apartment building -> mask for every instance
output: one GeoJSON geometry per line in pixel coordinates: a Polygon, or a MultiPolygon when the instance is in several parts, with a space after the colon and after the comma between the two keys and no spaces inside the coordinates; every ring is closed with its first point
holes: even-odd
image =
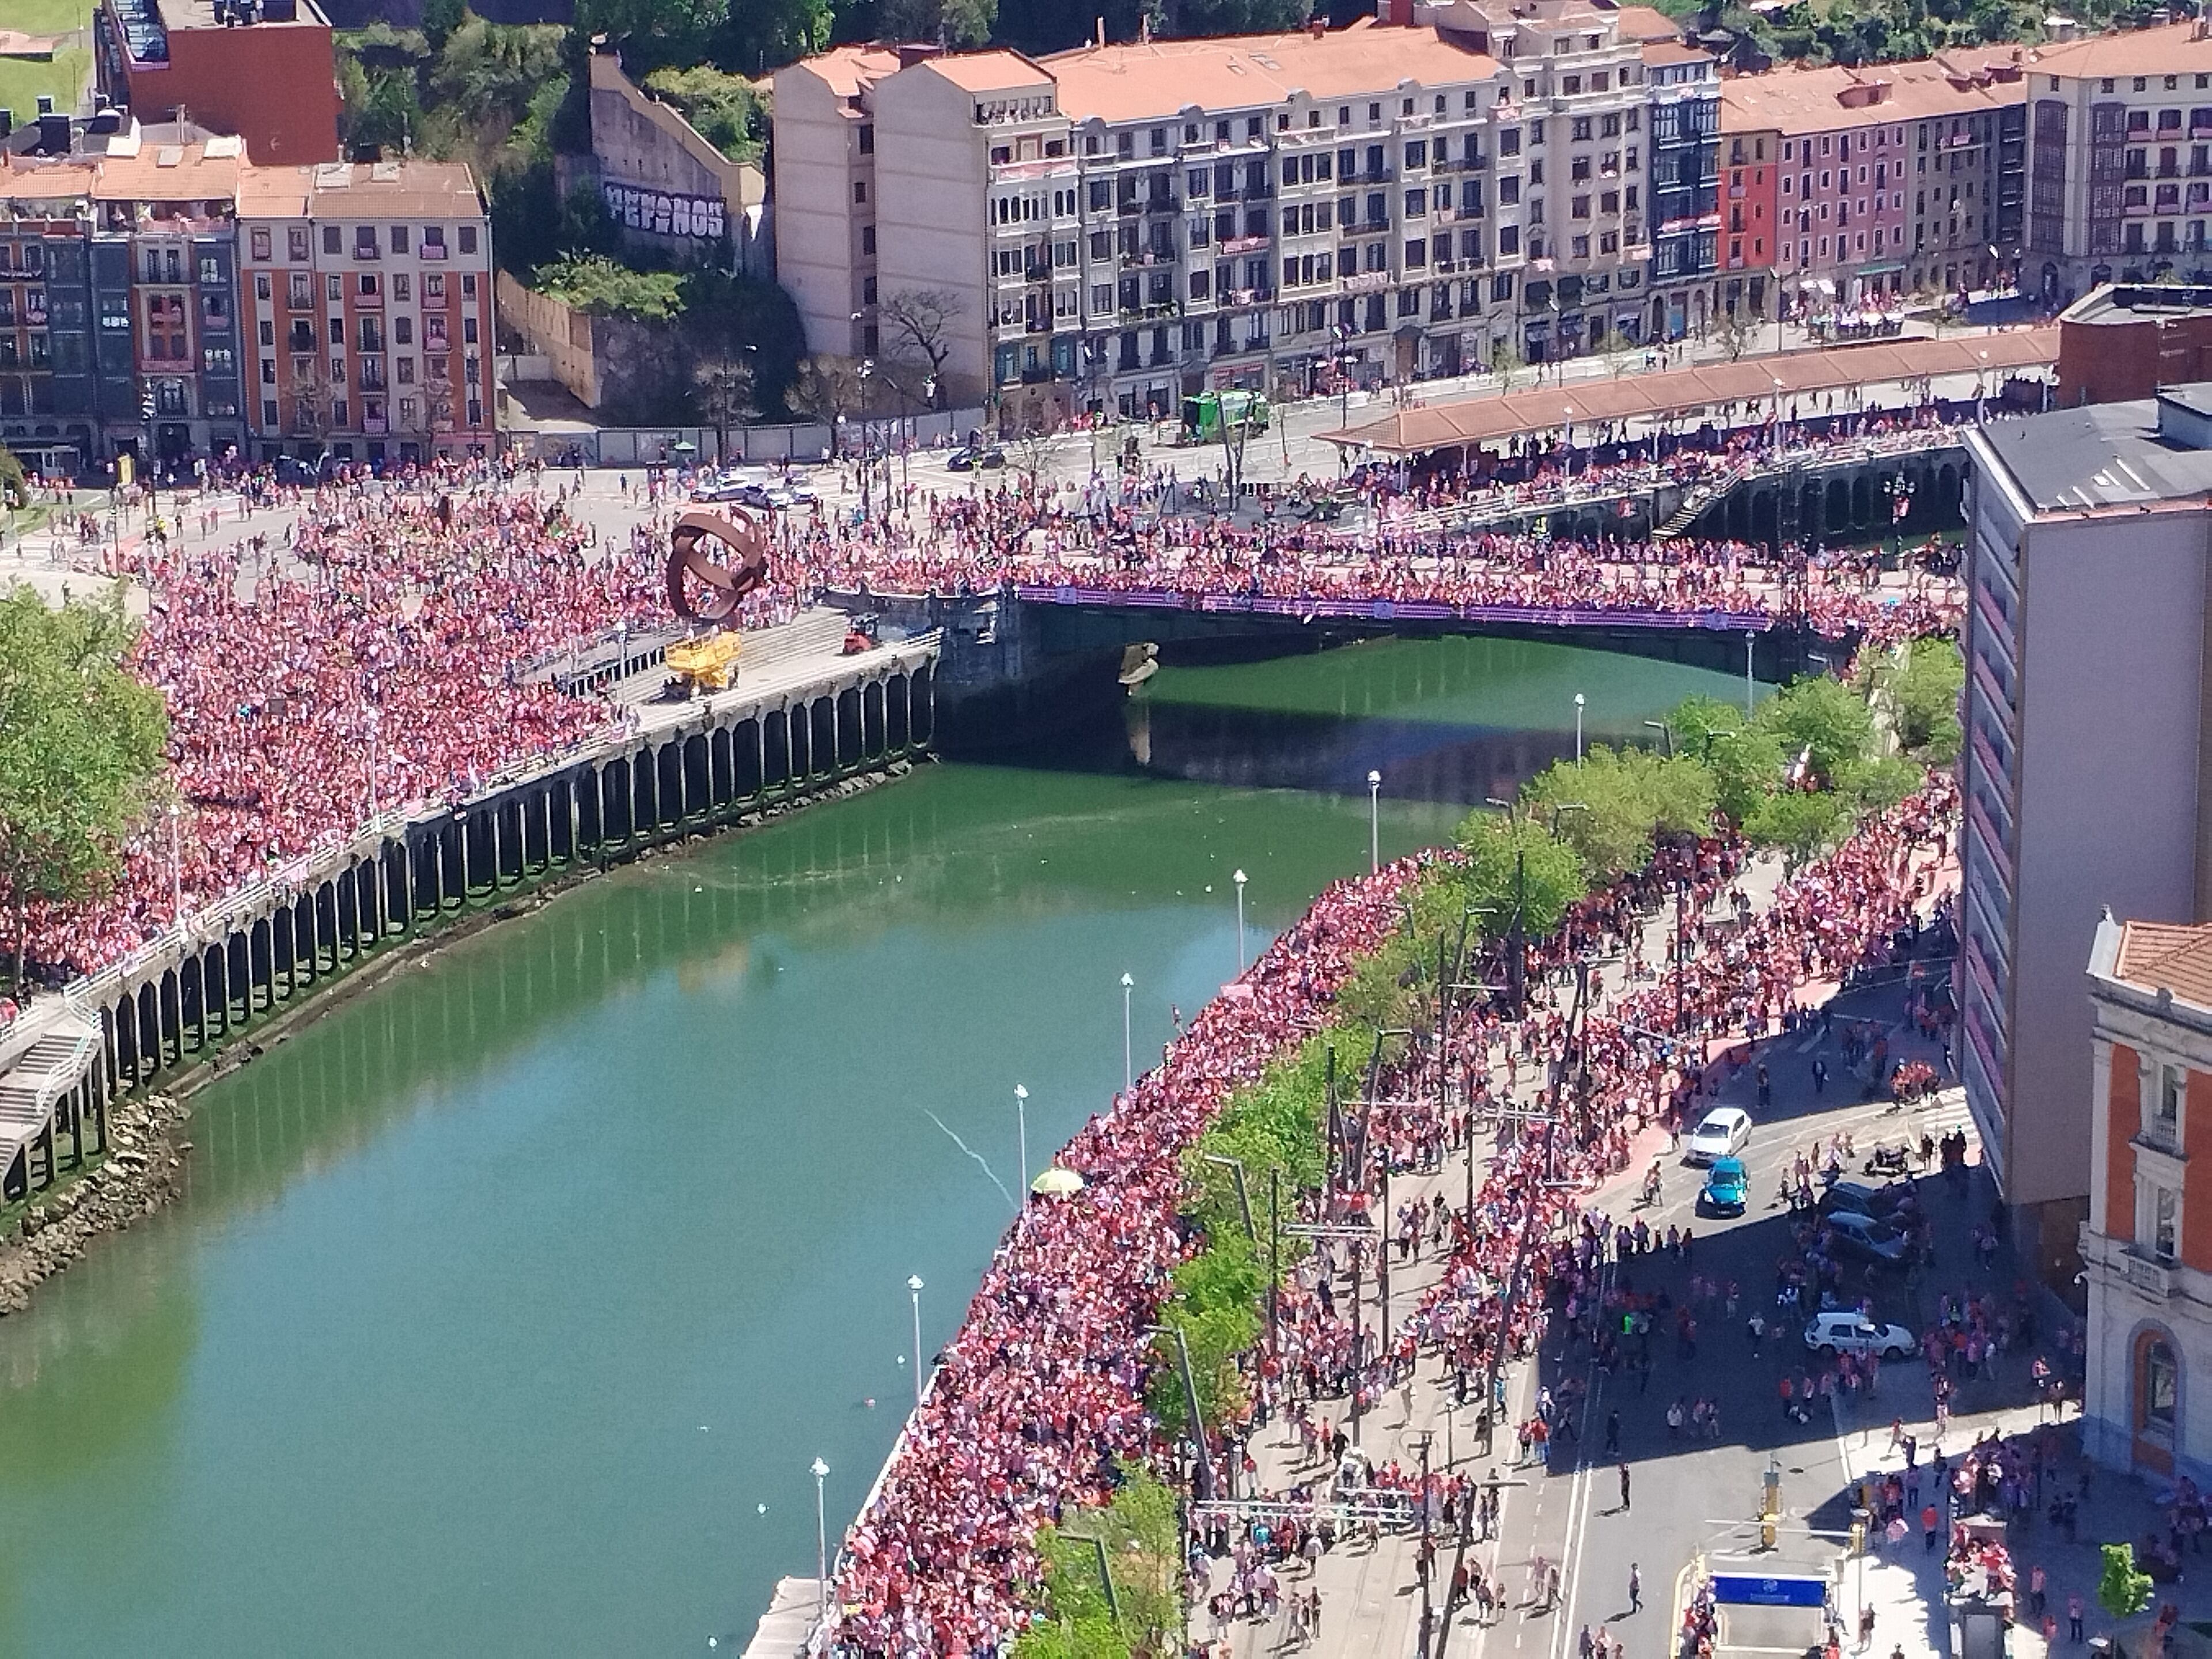
{"type": "Polygon", "coordinates": [[[470,170],[461,163],[412,161],[251,170],[240,185],[236,235],[252,338],[250,421],[258,461],[282,454],[410,465],[440,455],[482,455],[492,442],[493,276],[488,221],[470,170]]]}
{"type": "Polygon", "coordinates": [[[2081,1237],[2088,1310],[2083,1437],[2086,1454],[2108,1467],[2166,1478],[2212,1479],[2212,1389],[2192,1387],[2194,1377],[2212,1376],[2212,1160],[2191,1158],[2191,1141],[2212,1137],[2212,926],[2116,921],[2107,909],[2097,927],[2088,961],[2091,1053],[2089,1213],[2081,1237]]]}
{"type": "Polygon", "coordinates": [[[2021,60],[2027,79],[2028,167],[2027,258],[2022,283],[2056,304],[2109,281],[2142,282],[2175,274],[2205,281],[2212,263],[2206,252],[2208,221],[2212,221],[2212,23],[2191,21],[2029,50],[2021,60]]]}
{"type": "Polygon", "coordinates": [[[252,166],[235,136],[170,143],[128,118],[118,131],[93,136],[98,153],[0,157],[0,439],[44,469],[82,473],[125,453],[169,466],[231,455],[405,461],[489,447],[492,300],[488,222],[466,167],[418,161],[268,169],[252,166]]]}
{"type": "Polygon", "coordinates": [[[1724,216],[1719,235],[1718,261],[1723,276],[1723,314],[1771,315],[1768,296],[1779,233],[1779,162],[1782,138],[1779,128],[1747,126],[1745,117],[1731,121],[1724,112],[1718,172],[1724,216]]]}
{"type": "MultiPolygon", "coordinates": [[[[1719,243],[1722,229],[1717,168],[1721,91],[1717,62],[1709,52],[1668,35],[1643,41],[1641,52],[1649,99],[1651,336],[1661,339],[1704,332],[1722,307],[1716,276],[1721,264],[1719,243]]],[[[1733,310],[1744,301],[1740,283],[1725,308],[1733,310]]]]}
{"type": "Polygon", "coordinates": [[[1934,294],[1989,288],[2015,273],[2024,242],[2027,161],[2024,53],[2010,46],[1977,50],[1951,50],[1910,66],[1900,109],[1917,112],[1910,132],[1913,152],[1909,286],[1911,292],[1934,294]]]}
{"type": "Polygon", "coordinates": [[[98,452],[91,331],[89,239],[95,171],[88,165],[54,166],[24,178],[0,161],[0,189],[9,212],[0,218],[0,440],[30,468],[70,474],[98,452]]]}
{"type": "Polygon", "coordinates": [[[2155,399],[2072,408],[1972,431],[1964,717],[1960,1000],[1965,1094],[2021,1246],[2054,1283],[2069,1280],[2091,1195],[2092,1023],[2075,966],[2087,959],[2103,911],[2171,924],[2212,917],[2212,720],[2204,653],[2212,539],[2212,385],[2167,387],[2155,399]]]}
{"type": "Polygon", "coordinates": [[[1394,2],[1383,18],[1280,35],[1098,44],[1035,60],[1006,50],[950,55],[921,47],[845,46],[779,72],[775,102],[779,277],[798,302],[811,349],[895,362],[915,356],[911,301],[926,298],[946,400],[1002,399],[1008,423],[1048,422],[1080,410],[1171,413],[1182,397],[1210,386],[1261,386],[1296,392],[1452,374],[1489,362],[1503,341],[1536,361],[1683,330],[1711,307],[1719,222],[1712,158],[1719,91],[1709,55],[1670,45],[1673,26],[1652,11],[1565,0],[1394,2]],[[1649,168],[1663,150],[1667,190],[1653,195],[1649,168]],[[1663,236],[1665,283],[1653,284],[1653,248],[1663,236]]]}
{"type": "Polygon", "coordinates": [[[95,404],[107,450],[171,464],[192,455],[222,455],[242,442],[238,361],[235,198],[244,165],[240,140],[226,135],[186,143],[112,145],[95,167],[89,252],[96,374],[95,404]]]}

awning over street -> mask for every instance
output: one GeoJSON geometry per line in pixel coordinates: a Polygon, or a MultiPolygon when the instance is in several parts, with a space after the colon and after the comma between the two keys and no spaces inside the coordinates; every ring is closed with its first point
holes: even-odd
{"type": "Polygon", "coordinates": [[[2054,326],[1947,339],[1907,338],[1835,346],[1824,350],[1773,354],[1654,374],[1600,379],[1499,395],[1471,395],[1423,407],[1396,410],[1378,419],[1321,434],[1326,441],[1386,454],[1409,456],[1595,422],[1687,416],[1717,404],[1752,403],[1779,394],[1784,399],[1856,386],[2050,368],[2057,360],[2058,331],[2054,326]]]}

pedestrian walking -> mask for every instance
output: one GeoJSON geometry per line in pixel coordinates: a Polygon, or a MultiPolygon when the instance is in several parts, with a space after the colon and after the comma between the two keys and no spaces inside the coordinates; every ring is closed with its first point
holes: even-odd
{"type": "Polygon", "coordinates": [[[1632,1561],[1628,1583],[1631,1613],[1640,1611],[1642,1605],[1642,1587],[1639,1565],[1632,1561]]]}
{"type": "Polygon", "coordinates": [[[1609,1412],[1605,1431],[1605,1455],[1618,1458],[1620,1451],[1620,1422],[1618,1410],[1609,1412]]]}
{"type": "Polygon", "coordinates": [[[2084,1605],[2082,1595],[2078,1592],[2069,1593],[2068,1599],[2068,1612],[2070,1642],[2079,1645],[2083,1640],[2083,1624],[2084,1605]]]}
{"type": "Polygon", "coordinates": [[[1620,1507],[1624,1513],[1631,1509],[1631,1468],[1623,1461],[1618,1467],[1618,1472],[1620,1503],[1620,1507]]]}

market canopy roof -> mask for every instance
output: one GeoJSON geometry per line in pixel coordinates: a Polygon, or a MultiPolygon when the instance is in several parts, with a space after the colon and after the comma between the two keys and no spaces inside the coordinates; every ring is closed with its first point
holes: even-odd
{"type": "Polygon", "coordinates": [[[1397,410],[1378,419],[1321,434],[1325,441],[1394,454],[1412,454],[1499,441],[1526,433],[1558,430],[1570,423],[1684,416],[1717,404],[1753,402],[1780,392],[1786,397],[1959,374],[2050,367],[2057,362],[2059,335],[2055,326],[1953,338],[1905,338],[1759,356],[1654,374],[1597,379],[1501,395],[1472,395],[1435,404],[1397,410]]]}

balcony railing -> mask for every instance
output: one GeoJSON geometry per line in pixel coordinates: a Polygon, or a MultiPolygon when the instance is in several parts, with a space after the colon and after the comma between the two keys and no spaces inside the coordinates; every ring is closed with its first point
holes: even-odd
{"type": "Polygon", "coordinates": [[[1270,240],[1267,234],[1261,234],[1233,237],[1223,240],[1217,244],[1217,252],[1223,256],[1232,256],[1257,251],[1267,246],[1270,240]]]}

